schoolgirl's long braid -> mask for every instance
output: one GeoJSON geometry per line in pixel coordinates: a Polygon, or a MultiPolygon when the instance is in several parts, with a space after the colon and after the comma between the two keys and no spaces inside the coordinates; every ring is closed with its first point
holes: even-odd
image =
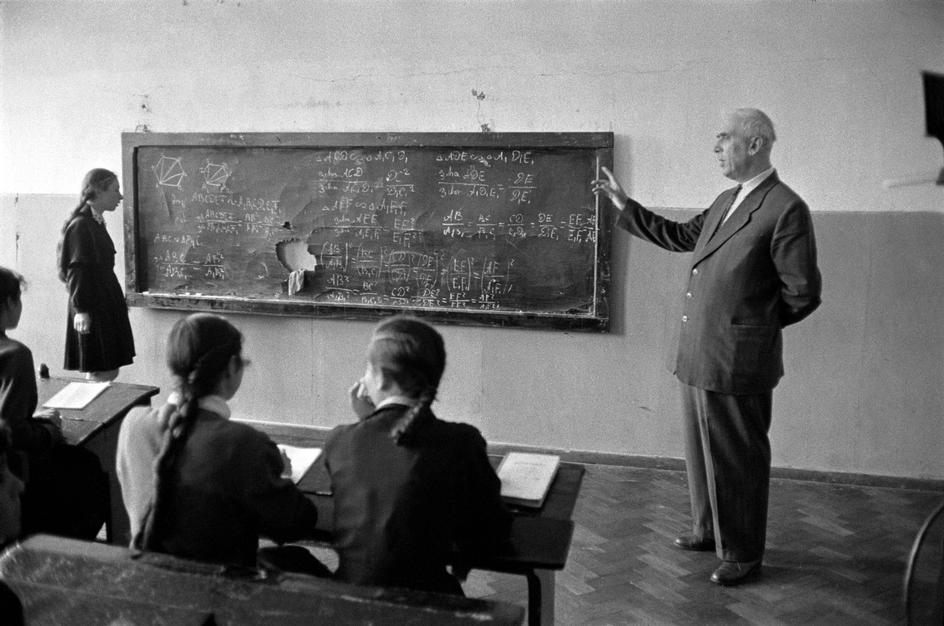
{"type": "Polygon", "coordinates": [[[175,468],[192,428],[200,399],[215,390],[233,356],[240,358],[242,338],[238,330],[222,317],[213,314],[199,313],[177,321],[168,339],[168,365],[175,379],[175,387],[181,398],[177,410],[171,413],[163,433],[162,446],[154,462],[154,483],[152,499],[139,537],[134,546],[144,550],[159,550],[166,519],[168,504],[172,497],[175,468]]]}
{"type": "Polygon", "coordinates": [[[63,246],[65,233],[70,223],[90,201],[95,198],[98,192],[106,190],[112,179],[118,180],[116,174],[109,170],[102,168],[96,168],[87,172],[83,180],[78,204],[71,212],[61,227],[61,232],[57,250],[58,267],[59,277],[62,282],[66,282],[67,269],[63,256],[63,246]]]}
{"type": "Polygon", "coordinates": [[[442,337],[432,326],[416,318],[405,316],[395,316],[382,321],[375,330],[367,356],[375,368],[383,369],[384,375],[395,381],[406,394],[417,399],[416,403],[399,419],[389,433],[397,445],[410,445],[416,438],[422,427],[433,416],[430,407],[436,397],[440,380],[445,367],[445,349],[442,337]]]}
{"type": "Polygon", "coordinates": [[[424,390],[418,398],[419,402],[411,407],[405,415],[395,424],[390,433],[396,444],[402,446],[410,445],[416,439],[416,434],[422,426],[432,415],[430,407],[435,398],[435,390],[424,390]]]}

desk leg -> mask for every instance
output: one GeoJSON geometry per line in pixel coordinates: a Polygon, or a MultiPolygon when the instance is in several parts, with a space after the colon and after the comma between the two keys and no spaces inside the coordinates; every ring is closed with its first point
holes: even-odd
{"type": "Polygon", "coordinates": [[[83,447],[97,455],[108,477],[109,487],[109,514],[106,520],[106,541],[111,544],[128,545],[130,541],[130,525],[124,507],[119,483],[116,476],[115,463],[118,434],[118,427],[110,427],[103,430],[99,435],[84,443],[83,447]]]}
{"type": "Polygon", "coordinates": [[[528,586],[528,626],[553,626],[555,618],[555,575],[553,570],[541,569],[534,569],[526,575],[528,586]]]}

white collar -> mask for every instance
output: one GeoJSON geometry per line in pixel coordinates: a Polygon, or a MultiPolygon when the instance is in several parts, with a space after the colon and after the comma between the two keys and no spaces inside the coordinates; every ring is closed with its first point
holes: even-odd
{"type": "Polygon", "coordinates": [[[89,208],[91,216],[97,223],[103,226],[105,225],[104,216],[94,208],[91,204],[86,204],[89,208]]]}
{"type": "Polygon", "coordinates": [[[739,194],[739,198],[745,198],[748,194],[759,186],[766,179],[775,172],[775,168],[771,167],[766,170],[746,181],[741,184],[741,191],[739,194]]]}
{"type": "MultiPolygon", "coordinates": [[[[201,397],[198,401],[198,408],[217,414],[224,419],[228,419],[231,415],[231,410],[226,400],[218,395],[213,394],[201,397]]],[[[167,402],[179,407],[181,403],[181,397],[179,392],[175,391],[168,396],[167,402]]]]}
{"type": "Polygon", "coordinates": [[[392,395],[394,396],[389,396],[376,405],[375,410],[379,409],[388,405],[397,404],[411,407],[417,404],[416,399],[400,395],[392,395]]]}
{"type": "Polygon", "coordinates": [[[739,184],[740,188],[735,198],[726,212],[722,219],[723,224],[739,206],[747,196],[770,176],[774,173],[775,169],[771,167],[766,170],[746,181],[739,184]]]}

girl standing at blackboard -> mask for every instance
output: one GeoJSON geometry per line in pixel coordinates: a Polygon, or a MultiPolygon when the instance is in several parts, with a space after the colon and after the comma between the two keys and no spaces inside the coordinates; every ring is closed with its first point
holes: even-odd
{"type": "Polygon", "coordinates": [[[122,199],[117,176],[107,169],[92,169],[84,178],[78,204],[64,224],[59,249],[59,277],[66,284],[69,294],[64,369],[83,371],[90,380],[108,381],[116,379],[120,366],[131,364],[135,353],[133,338],[124,296],[114,270],[115,247],[105,227],[103,213],[115,210],[122,199]]]}
{"type": "Polygon", "coordinates": [[[324,451],[325,465],[331,479],[334,503],[334,546],[339,555],[338,577],[353,583],[404,587],[448,593],[463,594],[457,577],[464,577],[469,567],[453,564],[453,575],[446,570],[455,546],[463,562],[494,552],[507,537],[511,518],[500,498],[500,482],[486,456],[486,443],[477,429],[467,424],[442,421],[431,410],[445,366],[445,350],[442,336],[431,326],[413,317],[395,316],[378,324],[368,346],[366,373],[350,390],[351,404],[360,421],[355,424],[339,426],[329,434],[324,451]]]}

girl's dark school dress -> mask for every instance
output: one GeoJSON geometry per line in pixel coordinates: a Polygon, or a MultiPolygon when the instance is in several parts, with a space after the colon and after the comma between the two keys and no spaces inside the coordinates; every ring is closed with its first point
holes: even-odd
{"type": "Polygon", "coordinates": [[[66,283],[69,294],[64,365],[65,369],[86,372],[109,371],[131,363],[135,354],[134,342],[123,292],[114,271],[116,251],[113,242],[104,225],[96,219],[90,207],[82,208],[66,227],[60,252],[60,270],[66,283]],[[88,313],[91,318],[91,332],[84,334],[77,333],[72,325],[76,312],[88,313]]]}

